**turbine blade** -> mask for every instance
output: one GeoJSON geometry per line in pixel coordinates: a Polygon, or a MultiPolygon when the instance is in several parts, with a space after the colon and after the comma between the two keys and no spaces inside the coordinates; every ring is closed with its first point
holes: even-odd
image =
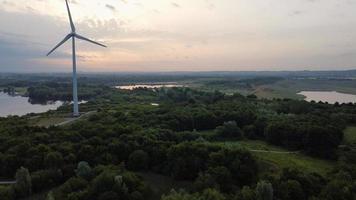
{"type": "Polygon", "coordinates": [[[75,27],[72,19],[71,12],[69,7],[68,0],[65,0],[66,2],[67,9],[70,23],[71,28],[72,32],[75,32],[75,27]]]}
{"type": "Polygon", "coordinates": [[[107,46],[95,41],[89,39],[80,35],[76,34],[75,33],[75,37],[79,39],[87,41],[92,43],[106,48],[107,46]]]}
{"type": "Polygon", "coordinates": [[[59,43],[46,55],[48,56],[53,52],[59,47],[63,44],[69,39],[73,36],[70,34],[68,35],[59,43]]]}

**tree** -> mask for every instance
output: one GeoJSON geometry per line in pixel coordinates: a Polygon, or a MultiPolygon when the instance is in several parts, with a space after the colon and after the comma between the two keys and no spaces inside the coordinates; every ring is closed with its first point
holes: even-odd
{"type": "Polygon", "coordinates": [[[348,173],[341,171],[329,182],[322,192],[322,197],[327,200],[354,200],[356,196],[356,185],[354,181],[353,183],[352,177],[348,173]]]}
{"type": "Polygon", "coordinates": [[[30,174],[27,168],[22,167],[16,171],[16,182],[14,185],[14,189],[16,197],[27,197],[31,194],[32,190],[32,183],[30,174]]]}
{"type": "Polygon", "coordinates": [[[12,187],[6,186],[0,186],[0,194],[1,200],[13,200],[15,195],[12,187]]]}
{"type": "Polygon", "coordinates": [[[237,200],[256,200],[256,195],[255,191],[248,186],[244,186],[240,192],[236,195],[234,199],[237,200]]]}
{"type": "Polygon", "coordinates": [[[120,199],[117,193],[110,191],[111,192],[106,192],[100,195],[98,199],[99,200],[116,200],[120,199]]]}
{"type": "Polygon", "coordinates": [[[183,190],[182,190],[178,192],[177,192],[174,190],[173,190],[167,195],[163,195],[161,199],[162,200],[200,200],[199,198],[195,197],[195,196],[188,193],[183,190]]]}
{"type": "Polygon", "coordinates": [[[219,167],[211,168],[209,168],[206,172],[212,176],[215,182],[219,187],[219,189],[223,192],[229,192],[232,188],[233,182],[231,172],[226,167],[220,166],[219,167]]]}
{"type": "Polygon", "coordinates": [[[63,179],[63,175],[61,170],[39,170],[41,171],[37,171],[31,174],[32,189],[34,193],[40,192],[44,190],[52,188],[61,183],[63,179]]]}
{"type": "Polygon", "coordinates": [[[141,150],[137,150],[130,154],[128,162],[128,168],[134,170],[138,170],[147,169],[149,164],[149,156],[145,151],[141,150]]]}
{"type": "Polygon", "coordinates": [[[289,180],[285,182],[282,182],[280,190],[281,190],[280,192],[283,200],[303,200],[305,199],[305,195],[303,190],[299,182],[295,180],[289,180]]]}
{"type": "Polygon", "coordinates": [[[273,200],[273,188],[271,183],[264,181],[260,181],[257,185],[256,190],[256,194],[257,200],[273,200]]]}
{"type": "Polygon", "coordinates": [[[79,162],[76,170],[75,171],[77,176],[83,178],[87,180],[91,179],[93,174],[92,170],[90,166],[87,162],[83,161],[82,161],[80,162],[79,162]]]}
{"type": "Polygon", "coordinates": [[[56,169],[60,168],[63,164],[63,157],[61,153],[57,152],[51,152],[47,154],[45,158],[44,162],[46,166],[52,169],[56,169]]]}
{"type": "Polygon", "coordinates": [[[306,136],[304,140],[305,149],[309,155],[317,156],[327,158],[331,158],[334,156],[334,152],[335,150],[338,146],[340,144],[343,133],[339,130],[334,127],[328,126],[324,127],[320,126],[312,126],[308,127],[306,136]]]}
{"type": "Polygon", "coordinates": [[[243,134],[242,135],[242,130],[238,127],[236,122],[234,121],[224,122],[223,126],[220,126],[216,128],[216,132],[218,136],[219,137],[226,138],[230,138],[241,139],[243,134]]]}
{"type": "Polygon", "coordinates": [[[51,190],[47,195],[46,200],[55,200],[54,195],[53,197],[53,193],[51,190]]]}
{"type": "Polygon", "coordinates": [[[170,172],[175,179],[182,180],[194,180],[200,174],[198,173],[207,170],[207,161],[209,157],[208,153],[209,151],[209,146],[205,144],[201,143],[190,143],[187,142],[172,146],[168,151],[167,156],[170,168],[170,172]]]}
{"type": "Polygon", "coordinates": [[[220,192],[215,189],[206,189],[206,191],[205,189],[201,195],[199,195],[199,200],[225,200],[225,198],[220,192]]]}

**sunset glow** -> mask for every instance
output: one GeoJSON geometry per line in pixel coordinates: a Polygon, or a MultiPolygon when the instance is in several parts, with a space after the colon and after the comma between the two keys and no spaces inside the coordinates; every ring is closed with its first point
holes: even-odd
{"type": "MultiPolygon", "coordinates": [[[[72,0],[70,4],[78,31],[83,32],[89,37],[107,44],[109,48],[103,50],[89,44],[80,43],[79,60],[78,67],[80,71],[162,71],[259,70],[349,69],[356,65],[356,2],[347,0],[287,0],[218,0],[171,0],[72,0]]],[[[0,0],[0,65],[6,71],[67,71],[71,68],[67,64],[70,57],[70,47],[67,45],[59,49],[54,58],[48,59],[43,55],[70,31],[64,0],[0,0]],[[26,45],[19,45],[17,41],[23,41],[26,45]]]]}

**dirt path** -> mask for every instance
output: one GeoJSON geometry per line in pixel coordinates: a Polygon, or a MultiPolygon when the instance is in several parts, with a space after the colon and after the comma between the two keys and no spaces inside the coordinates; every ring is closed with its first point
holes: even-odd
{"type": "Polygon", "coordinates": [[[252,152],[263,153],[268,153],[283,154],[297,154],[301,152],[299,151],[277,151],[261,150],[248,150],[252,152]]]}
{"type": "Polygon", "coordinates": [[[0,181],[0,185],[11,185],[16,183],[16,181],[0,181]]]}

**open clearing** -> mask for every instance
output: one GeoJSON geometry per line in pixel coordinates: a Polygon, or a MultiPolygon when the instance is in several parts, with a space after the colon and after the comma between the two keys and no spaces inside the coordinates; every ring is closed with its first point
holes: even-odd
{"type": "Polygon", "coordinates": [[[318,173],[322,175],[326,175],[329,171],[333,169],[336,164],[335,162],[314,158],[297,152],[291,152],[285,149],[271,145],[270,145],[265,142],[261,141],[244,140],[242,141],[235,141],[217,142],[214,143],[220,145],[230,148],[244,148],[250,150],[252,153],[261,162],[268,164],[269,169],[263,169],[273,171],[280,170],[288,167],[302,169],[311,173],[318,173]]]}
{"type": "Polygon", "coordinates": [[[35,126],[45,127],[56,126],[60,126],[69,125],[81,120],[85,120],[86,119],[90,116],[96,112],[97,111],[92,111],[84,113],[79,117],[75,118],[74,119],[71,115],[71,113],[57,113],[49,115],[41,115],[33,117],[30,119],[30,123],[34,125],[35,126]]]}

